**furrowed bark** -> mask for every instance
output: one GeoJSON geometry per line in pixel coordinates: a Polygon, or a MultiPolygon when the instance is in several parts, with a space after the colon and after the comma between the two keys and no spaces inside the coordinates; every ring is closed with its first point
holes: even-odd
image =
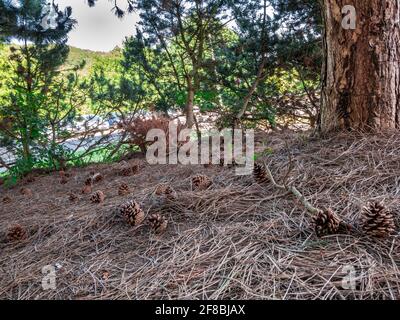
{"type": "Polygon", "coordinates": [[[345,0],[324,0],[325,40],[325,58],[322,76],[322,105],[320,119],[320,132],[325,133],[335,130],[367,130],[378,131],[384,129],[398,129],[400,125],[400,30],[399,26],[400,12],[400,0],[354,0],[350,2],[345,0]],[[345,16],[342,12],[342,8],[349,4],[354,6],[356,10],[356,30],[342,28],[342,21],[345,16]]]}

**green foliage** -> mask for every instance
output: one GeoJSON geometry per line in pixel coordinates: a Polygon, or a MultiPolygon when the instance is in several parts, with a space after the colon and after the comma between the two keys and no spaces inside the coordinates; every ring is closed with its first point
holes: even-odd
{"type": "Polygon", "coordinates": [[[77,91],[78,83],[74,74],[62,75],[58,70],[66,58],[69,49],[63,45],[25,45],[18,47],[10,46],[6,70],[10,70],[10,77],[4,81],[8,89],[2,93],[1,99],[4,103],[0,107],[0,116],[2,120],[0,127],[0,137],[3,143],[14,150],[27,161],[40,155],[42,149],[50,149],[56,155],[58,147],[56,142],[58,137],[67,134],[66,128],[73,120],[76,113],[75,104],[79,104],[81,98],[77,91]]]}
{"type": "Polygon", "coordinates": [[[131,80],[132,83],[136,83],[141,89],[143,95],[146,96],[146,104],[148,109],[163,111],[183,106],[184,93],[181,83],[182,79],[179,73],[174,72],[175,65],[171,64],[167,57],[169,52],[165,52],[159,48],[154,48],[150,46],[147,40],[143,38],[143,34],[138,30],[136,36],[127,39],[124,45],[122,65],[124,77],[131,80]]]}
{"type": "MultiPolygon", "coordinates": [[[[141,110],[158,111],[165,114],[173,110],[184,111],[196,105],[203,112],[219,113],[218,126],[229,127],[237,124],[238,117],[242,126],[254,127],[260,124],[275,127],[280,119],[298,112],[291,110],[293,97],[299,96],[303,104],[305,93],[317,92],[322,58],[321,44],[322,24],[319,2],[309,0],[207,0],[201,1],[127,0],[125,9],[116,3],[112,8],[119,17],[134,10],[140,15],[136,34],[126,40],[122,49],[117,48],[108,53],[66,47],[67,36],[74,23],[70,8],[61,13],[55,6],[58,15],[55,28],[43,28],[44,0],[21,0],[12,2],[0,0],[0,43],[18,39],[18,45],[0,45],[0,144],[15,152],[19,158],[12,174],[20,175],[36,167],[58,168],[66,164],[83,165],[92,161],[104,161],[119,154],[123,148],[116,152],[114,142],[98,146],[90,142],[93,135],[75,137],[71,127],[81,116],[89,114],[106,118],[117,113],[123,121],[130,122],[141,110]],[[85,151],[62,148],[63,142],[73,138],[90,145],[85,151]]],[[[315,110],[305,110],[314,117],[315,110]]],[[[91,0],[89,6],[97,1],[91,0]]]]}
{"type": "MultiPolygon", "coordinates": [[[[200,107],[202,111],[218,111],[221,115],[221,124],[230,125],[237,115],[243,111],[243,124],[254,126],[254,121],[265,120],[274,127],[276,114],[281,115],[285,113],[281,105],[277,111],[276,102],[278,95],[295,94],[303,94],[317,91],[322,58],[321,42],[322,28],[321,8],[319,1],[303,0],[237,0],[221,1],[217,0],[197,1],[133,0],[126,2],[126,9],[116,2],[113,9],[118,18],[134,10],[141,16],[136,36],[126,41],[124,48],[123,73],[140,77],[143,90],[147,94],[145,103],[157,110],[186,109],[194,104],[200,107]]],[[[94,5],[96,1],[91,1],[88,5],[94,5]]]]}
{"type": "Polygon", "coordinates": [[[79,76],[86,78],[91,76],[90,75],[95,67],[96,68],[100,65],[107,64],[107,61],[118,61],[121,55],[121,50],[117,47],[110,52],[98,52],[69,46],[69,54],[65,66],[67,68],[72,68],[78,65],[81,65],[84,61],[83,67],[78,71],[79,76]]]}
{"type": "Polygon", "coordinates": [[[280,38],[277,57],[282,64],[289,65],[289,67],[299,67],[307,70],[307,76],[314,80],[318,78],[321,70],[322,60],[322,45],[323,23],[322,10],[320,1],[308,0],[271,0],[270,2],[274,7],[276,14],[275,19],[282,27],[280,34],[280,38]]]}
{"type": "Polygon", "coordinates": [[[22,42],[31,41],[36,44],[65,43],[67,39],[67,35],[76,22],[71,18],[72,11],[71,7],[67,7],[64,11],[59,10],[58,6],[53,3],[50,8],[47,8],[47,0],[6,0],[0,2],[0,37],[4,40],[18,40],[22,42]],[[53,21],[51,21],[51,27],[44,23],[48,18],[49,9],[52,9],[55,13],[53,21]]]}
{"type": "Polygon", "coordinates": [[[164,1],[138,1],[134,2],[141,17],[136,36],[130,38],[124,44],[122,65],[124,74],[138,77],[142,88],[146,95],[146,102],[158,110],[183,109],[191,105],[198,105],[203,112],[215,111],[221,114],[220,125],[229,126],[238,113],[244,108],[243,124],[254,127],[254,121],[265,120],[274,127],[277,112],[275,106],[276,96],[303,92],[307,89],[317,90],[321,57],[317,42],[320,37],[318,6],[314,4],[310,6],[293,2],[285,6],[283,1],[260,1],[256,0],[244,1],[205,1],[200,4],[189,0],[177,3],[168,3],[164,1]],[[304,26],[299,23],[299,19],[308,13],[312,15],[308,20],[313,27],[304,31],[304,26]],[[301,29],[304,33],[292,32],[282,35],[282,30],[293,27],[297,30],[301,29]],[[228,26],[224,21],[234,21],[234,26],[228,26]],[[270,12],[271,5],[275,7],[275,13],[270,12]],[[303,49],[306,54],[298,55],[303,49]],[[213,12],[205,16],[204,12],[213,12]],[[192,91],[194,99],[190,101],[192,91]]]}
{"type": "Polygon", "coordinates": [[[73,76],[63,77],[60,70],[68,55],[68,48],[65,44],[67,35],[73,26],[74,22],[70,17],[72,11],[68,7],[65,12],[60,12],[56,6],[52,8],[57,12],[56,25],[48,28],[43,28],[43,21],[45,13],[45,1],[19,1],[15,3],[6,5],[6,12],[17,19],[16,25],[9,25],[1,31],[7,38],[20,40],[21,45],[14,45],[2,50],[1,72],[8,75],[1,80],[0,102],[0,142],[15,153],[19,159],[15,167],[17,171],[29,171],[37,160],[41,158],[44,149],[51,154],[55,161],[59,147],[55,141],[62,125],[66,125],[73,119],[74,109],[65,100],[71,100],[76,81],[73,76]]]}
{"type": "Polygon", "coordinates": [[[94,148],[91,152],[87,153],[83,151],[75,153],[74,157],[69,160],[67,164],[73,167],[83,167],[95,163],[112,163],[120,160],[122,156],[129,152],[136,151],[140,150],[137,148],[133,149],[129,146],[124,146],[119,149],[116,153],[112,154],[113,149],[114,151],[116,146],[115,144],[110,144],[104,147],[94,148]]]}
{"type": "Polygon", "coordinates": [[[88,81],[92,90],[88,93],[91,100],[92,107],[91,111],[95,113],[98,109],[102,113],[117,113],[123,120],[128,114],[132,115],[144,108],[144,97],[150,93],[146,90],[146,86],[141,79],[136,73],[129,74],[124,71],[121,62],[122,56],[119,51],[114,50],[114,54],[109,56],[98,56],[95,61],[89,75],[88,81]]]}

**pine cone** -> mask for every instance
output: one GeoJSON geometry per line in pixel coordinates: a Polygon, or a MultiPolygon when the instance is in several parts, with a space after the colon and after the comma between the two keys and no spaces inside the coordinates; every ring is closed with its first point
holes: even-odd
{"type": "Polygon", "coordinates": [[[90,177],[86,178],[85,183],[86,186],[92,186],[93,184],[93,179],[91,175],[90,177]]]}
{"type": "Polygon", "coordinates": [[[99,173],[97,173],[93,175],[92,180],[94,183],[98,183],[102,181],[104,179],[102,175],[99,173]]]}
{"type": "Polygon", "coordinates": [[[338,233],[342,223],[338,216],[330,209],[326,209],[328,210],[320,210],[313,220],[315,227],[315,231],[318,237],[322,237],[322,236],[334,234],[338,233]]]}
{"type": "Polygon", "coordinates": [[[32,183],[36,180],[34,176],[32,174],[28,174],[26,177],[26,183],[32,183]]]}
{"type": "Polygon", "coordinates": [[[144,218],[144,213],[137,202],[133,200],[130,201],[119,206],[118,211],[127,222],[129,225],[134,226],[138,225],[143,222],[144,218]]]}
{"type": "Polygon", "coordinates": [[[124,176],[128,176],[131,175],[131,168],[129,167],[123,167],[120,172],[120,175],[124,176]]]}
{"type": "Polygon", "coordinates": [[[264,166],[260,164],[255,163],[254,165],[253,174],[254,179],[257,183],[262,184],[268,182],[269,182],[269,180],[267,172],[264,166]]]}
{"type": "Polygon", "coordinates": [[[60,181],[60,184],[67,184],[68,182],[68,181],[67,177],[63,176],[60,181]]]}
{"type": "Polygon", "coordinates": [[[137,164],[133,164],[135,165],[132,165],[131,169],[133,174],[135,174],[139,172],[139,165],[137,164]]]}
{"type": "Polygon", "coordinates": [[[104,202],[105,196],[103,192],[101,191],[97,191],[91,195],[90,199],[92,203],[102,203],[104,202]]]}
{"type": "Polygon", "coordinates": [[[168,221],[160,214],[158,213],[154,213],[156,214],[151,214],[148,219],[148,222],[152,230],[154,230],[154,232],[158,234],[163,232],[166,230],[168,223],[168,221]]]}
{"type": "Polygon", "coordinates": [[[169,199],[175,199],[176,197],[176,193],[175,191],[169,184],[165,183],[161,183],[156,186],[154,193],[158,196],[165,196],[169,199]]]}
{"type": "Polygon", "coordinates": [[[11,197],[7,196],[5,196],[2,200],[3,203],[6,204],[13,202],[12,201],[11,197]]]}
{"type": "Polygon", "coordinates": [[[15,225],[9,229],[7,233],[7,237],[8,241],[13,242],[24,240],[27,236],[26,230],[20,225],[15,225]]]}
{"type": "Polygon", "coordinates": [[[107,271],[102,271],[101,277],[103,281],[107,281],[110,277],[110,273],[107,271]]]}
{"type": "Polygon", "coordinates": [[[59,173],[60,177],[62,178],[66,177],[64,178],[69,178],[71,175],[63,170],[60,170],[59,173]]]}
{"type": "Polygon", "coordinates": [[[382,203],[374,202],[370,202],[363,208],[362,213],[363,213],[362,222],[363,223],[362,228],[365,233],[371,236],[382,238],[387,237],[394,232],[396,228],[394,220],[393,215],[382,203]]]}
{"type": "Polygon", "coordinates": [[[81,193],[84,194],[88,194],[92,193],[92,186],[90,185],[86,185],[82,188],[81,193]]]}
{"type": "Polygon", "coordinates": [[[135,174],[138,173],[139,169],[139,165],[135,164],[133,165],[127,165],[123,167],[122,168],[120,172],[121,175],[124,176],[130,176],[135,174]]]}
{"type": "Polygon", "coordinates": [[[121,197],[122,196],[128,195],[130,193],[130,189],[128,185],[129,184],[123,183],[119,186],[118,193],[121,197]]]}
{"type": "Polygon", "coordinates": [[[68,195],[70,201],[73,202],[77,200],[78,198],[78,196],[73,193],[70,193],[69,196],[68,195]]]}
{"type": "Polygon", "coordinates": [[[20,193],[23,195],[30,197],[33,195],[32,191],[28,188],[27,188],[24,187],[20,189],[20,193]]]}
{"type": "Polygon", "coordinates": [[[195,190],[204,190],[208,189],[211,185],[212,183],[211,179],[207,176],[203,175],[197,175],[193,177],[192,178],[192,189],[195,190]]]}

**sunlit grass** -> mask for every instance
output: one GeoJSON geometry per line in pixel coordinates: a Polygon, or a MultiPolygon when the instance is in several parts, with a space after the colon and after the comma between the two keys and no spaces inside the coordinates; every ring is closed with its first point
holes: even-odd
{"type": "MultiPolygon", "coordinates": [[[[100,147],[89,152],[83,151],[85,150],[75,152],[73,159],[67,162],[67,167],[84,167],[91,164],[103,164],[112,163],[117,161],[125,154],[130,151],[134,152],[139,150],[139,148],[135,146],[122,146],[116,153],[111,156],[112,151],[115,147],[115,143],[114,145],[110,145],[105,148],[104,147],[100,147]]],[[[5,181],[5,186],[8,187],[15,185],[19,181],[23,175],[24,169],[24,165],[22,162],[18,163],[12,167],[11,170],[5,171],[0,173],[0,177],[5,181]]],[[[54,170],[60,168],[55,168],[45,161],[40,159],[34,163],[32,169],[45,169],[54,170]]]]}

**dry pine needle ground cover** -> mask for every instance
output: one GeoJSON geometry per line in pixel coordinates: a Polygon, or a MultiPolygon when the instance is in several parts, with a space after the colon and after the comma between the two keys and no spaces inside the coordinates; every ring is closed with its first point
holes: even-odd
{"type": "Polygon", "coordinates": [[[192,166],[150,166],[143,160],[131,160],[130,164],[139,163],[139,170],[135,174],[124,176],[117,174],[121,164],[91,166],[83,169],[69,169],[67,179],[60,179],[60,173],[39,176],[10,190],[1,187],[0,228],[0,297],[4,299],[178,299],[400,299],[400,244],[398,233],[386,239],[373,239],[358,232],[362,206],[369,200],[383,201],[394,214],[398,227],[400,207],[400,137],[388,133],[380,136],[339,135],[329,139],[313,139],[305,135],[267,136],[261,145],[269,151],[262,159],[268,162],[277,180],[286,175],[289,149],[293,159],[293,168],[288,179],[316,206],[332,208],[343,220],[354,225],[354,233],[317,238],[313,230],[311,217],[300,203],[291,195],[267,183],[259,186],[251,176],[238,177],[231,168],[192,166]],[[131,199],[139,203],[146,216],[159,212],[168,222],[167,230],[159,234],[152,231],[146,222],[134,227],[128,225],[115,211],[117,206],[131,199]],[[105,197],[102,203],[92,203],[90,194],[80,194],[90,172],[100,172],[103,178],[94,184],[92,192],[102,191],[105,197]],[[43,291],[41,269],[47,265],[57,266],[56,290],[43,291]],[[204,174],[211,178],[213,183],[207,190],[192,190],[191,177],[197,174],[204,174]],[[173,198],[155,195],[154,189],[160,183],[169,184],[176,193],[173,198]],[[14,225],[20,225],[26,233],[22,241],[7,240],[7,233],[14,225]],[[342,281],[348,274],[348,266],[352,266],[356,273],[355,289],[343,288],[342,281]],[[20,193],[20,187],[28,188],[31,192],[20,193]],[[77,199],[70,199],[71,192],[76,195],[77,199]],[[118,189],[124,182],[123,193],[118,189]]]}

